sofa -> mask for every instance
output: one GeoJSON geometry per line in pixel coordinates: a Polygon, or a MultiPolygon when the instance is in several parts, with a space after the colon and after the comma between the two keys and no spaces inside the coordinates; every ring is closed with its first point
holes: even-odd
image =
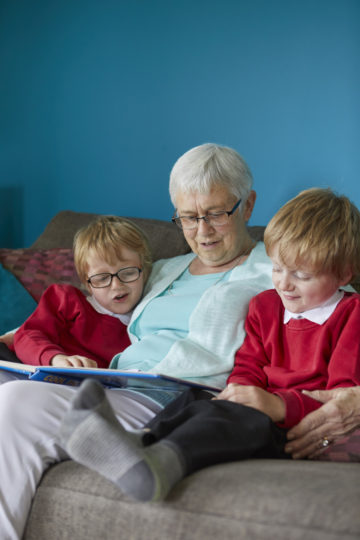
{"type": "MultiPolygon", "coordinates": [[[[94,472],[70,460],[50,466],[39,484],[32,506],[24,536],[25,540],[59,540],[64,539],[85,540],[131,540],[202,540],[222,538],[226,540],[262,540],[273,538],[280,540],[343,540],[360,538],[360,464],[303,460],[269,460],[262,459],[228,463],[204,469],[186,478],[175,488],[163,503],[138,503],[124,496],[113,484],[94,472]]],[[[66,211],[57,214],[30,248],[22,249],[0,249],[0,263],[14,275],[37,301],[47,285],[54,282],[70,283],[79,286],[72,260],[72,240],[76,230],[93,218],[94,214],[66,211]]],[[[154,260],[188,252],[188,247],[180,231],[169,222],[150,219],[130,218],[143,228],[150,241],[154,260]]],[[[261,239],[263,227],[249,227],[254,239],[261,239]]]]}

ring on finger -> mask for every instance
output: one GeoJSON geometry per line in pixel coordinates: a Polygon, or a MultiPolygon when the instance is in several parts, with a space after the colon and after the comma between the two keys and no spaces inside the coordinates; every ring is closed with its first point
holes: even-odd
{"type": "Polygon", "coordinates": [[[325,448],[329,446],[330,442],[328,438],[328,437],[324,436],[326,437],[323,437],[320,444],[321,444],[321,447],[325,448]]]}

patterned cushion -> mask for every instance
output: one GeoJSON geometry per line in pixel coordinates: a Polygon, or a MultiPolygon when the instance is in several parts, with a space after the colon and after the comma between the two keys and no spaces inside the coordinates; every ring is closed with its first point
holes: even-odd
{"type": "Polygon", "coordinates": [[[13,273],[36,301],[38,302],[43,292],[50,284],[57,283],[65,283],[80,287],[80,283],[74,266],[72,249],[63,248],[57,249],[42,250],[24,249],[0,249],[0,261],[4,267],[13,273]]]}

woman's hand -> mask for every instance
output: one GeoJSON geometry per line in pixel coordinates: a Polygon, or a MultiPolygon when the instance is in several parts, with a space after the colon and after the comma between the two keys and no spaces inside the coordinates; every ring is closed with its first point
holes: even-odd
{"type": "Polygon", "coordinates": [[[12,345],[13,345],[15,332],[9,332],[0,336],[0,342],[1,342],[5,343],[8,347],[12,345]]]}
{"type": "Polygon", "coordinates": [[[321,453],[324,449],[321,442],[326,438],[330,443],[339,438],[349,433],[360,426],[360,386],[348,388],[341,388],[330,390],[304,391],[306,395],[325,404],[315,411],[310,413],[296,426],[289,430],[287,435],[289,441],[285,447],[285,451],[291,454],[294,459],[304,458],[307,457],[312,458],[321,453]]]}
{"type": "Polygon", "coordinates": [[[232,401],[258,410],[268,415],[275,422],[280,422],[284,420],[285,416],[285,404],[281,398],[264,390],[256,386],[247,386],[231,383],[215,398],[232,401]]]}
{"type": "Polygon", "coordinates": [[[82,367],[97,368],[97,362],[93,360],[83,356],[77,355],[70,356],[59,354],[53,357],[50,364],[55,367],[82,367]]]}

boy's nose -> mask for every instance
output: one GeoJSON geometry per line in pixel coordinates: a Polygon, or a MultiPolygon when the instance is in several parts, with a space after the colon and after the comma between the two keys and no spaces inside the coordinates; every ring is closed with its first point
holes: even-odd
{"type": "Polygon", "coordinates": [[[120,286],[118,285],[122,285],[123,282],[121,281],[117,275],[114,275],[111,284],[111,288],[117,288],[120,286]]]}
{"type": "Polygon", "coordinates": [[[287,275],[285,274],[281,276],[279,283],[279,288],[284,291],[288,291],[293,289],[293,286],[290,277],[287,275]]]}

